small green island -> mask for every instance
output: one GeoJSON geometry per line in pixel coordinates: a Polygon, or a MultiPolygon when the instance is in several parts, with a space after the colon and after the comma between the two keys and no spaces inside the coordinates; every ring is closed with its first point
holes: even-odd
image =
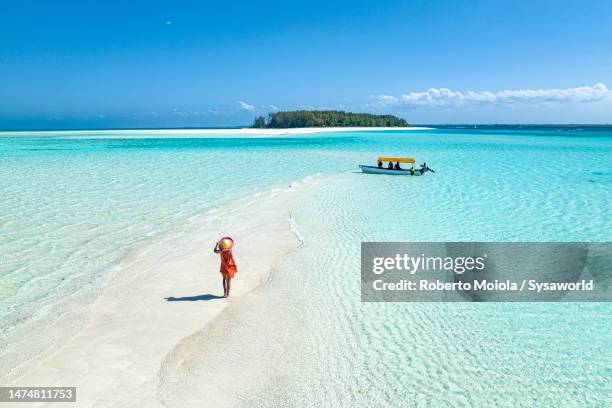
{"type": "Polygon", "coordinates": [[[256,128],[291,128],[314,127],[409,127],[408,121],[393,115],[378,115],[366,113],[357,113],[341,111],[325,110],[316,111],[310,110],[298,110],[294,111],[280,111],[268,114],[267,118],[263,116],[258,116],[251,127],[256,128]]]}

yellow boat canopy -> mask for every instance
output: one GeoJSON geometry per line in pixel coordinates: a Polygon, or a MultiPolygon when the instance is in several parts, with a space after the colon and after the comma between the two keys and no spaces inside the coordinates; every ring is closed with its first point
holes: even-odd
{"type": "Polygon", "coordinates": [[[413,158],[402,158],[384,157],[380,157],[379,156],[378,161],[385,162],[390,162],[409,163],[415,163],[415,159],[413,158]]]}

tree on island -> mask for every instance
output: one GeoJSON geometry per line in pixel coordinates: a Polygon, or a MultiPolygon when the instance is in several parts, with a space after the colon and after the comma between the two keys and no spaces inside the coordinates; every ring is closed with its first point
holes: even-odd
{"type": "Polygon", "coordinates": [[[314,111],[301,110],[297,111],[281,111],[268,114],[267,121],[264,116],[258,116],[251,127],[256,128],[286,128],[309,127],[409,127],[408,121],[393,115],[377,115],[366,113],[357,113],[341,111],[314,111]]]}
{"type": "Polygon", "coordinates": [[[265,128],[266,126],[266,121],[264,116],[258,116],[255,120],[252,127],[255,128],[265,128]]]}

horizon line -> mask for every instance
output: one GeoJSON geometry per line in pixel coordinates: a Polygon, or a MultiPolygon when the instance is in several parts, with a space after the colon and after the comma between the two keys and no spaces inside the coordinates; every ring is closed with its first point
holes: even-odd
{"type": "MultiPolygon", "coordinates": [[[[127,131],[148,130],[188,130],[243,129],[254,129],[249,125],[234,125],[232,126],[210,126],[162,127],[111,127],[89,128],[38,128],[16,129],[0,129],[0,132],[38,132],[85,131],[119,131],[123,130],[127,131]]],[[[464,126],[474,127],[483,126],[491,126],[508,127],[510,126],[517,127],[521,126],[526,127],[577,127],[581,126],[588,127],[612,127],[612,123],[421,123],[417,124],[410,124],[410,127],[421,127],[464,126]]]]}

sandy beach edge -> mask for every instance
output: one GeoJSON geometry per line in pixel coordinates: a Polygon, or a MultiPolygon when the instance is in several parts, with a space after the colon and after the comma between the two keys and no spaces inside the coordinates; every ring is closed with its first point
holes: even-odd
{"type": "MultiPolygon", "coordinates": [[[[118,270],[100,290],[88,323],[69,341],[37,359],[37,363],[8,384],[18,386],[77,386],[77,406],[162,406],[156,398],[159,369],[164,358],[182,339],[203,328],[234,303],[265,282],[274,264],[286,254],[299,247],[302,241],[293,230],[289,209],[292,201],[315,183],[308,176],[303,182],[243,199],[235,203],[210,210],[180,229],[167,234],[133,253],[127,266],[118,270]],[[224,235],[231,235],[236,241],[235,255],[239,268],[230,299],[220,298],[222,291],[218,269],[219,258],[212,251],[215,240],[224,235]]],[[[43,406],[27,404],[23,406],[43,406]]]]}

